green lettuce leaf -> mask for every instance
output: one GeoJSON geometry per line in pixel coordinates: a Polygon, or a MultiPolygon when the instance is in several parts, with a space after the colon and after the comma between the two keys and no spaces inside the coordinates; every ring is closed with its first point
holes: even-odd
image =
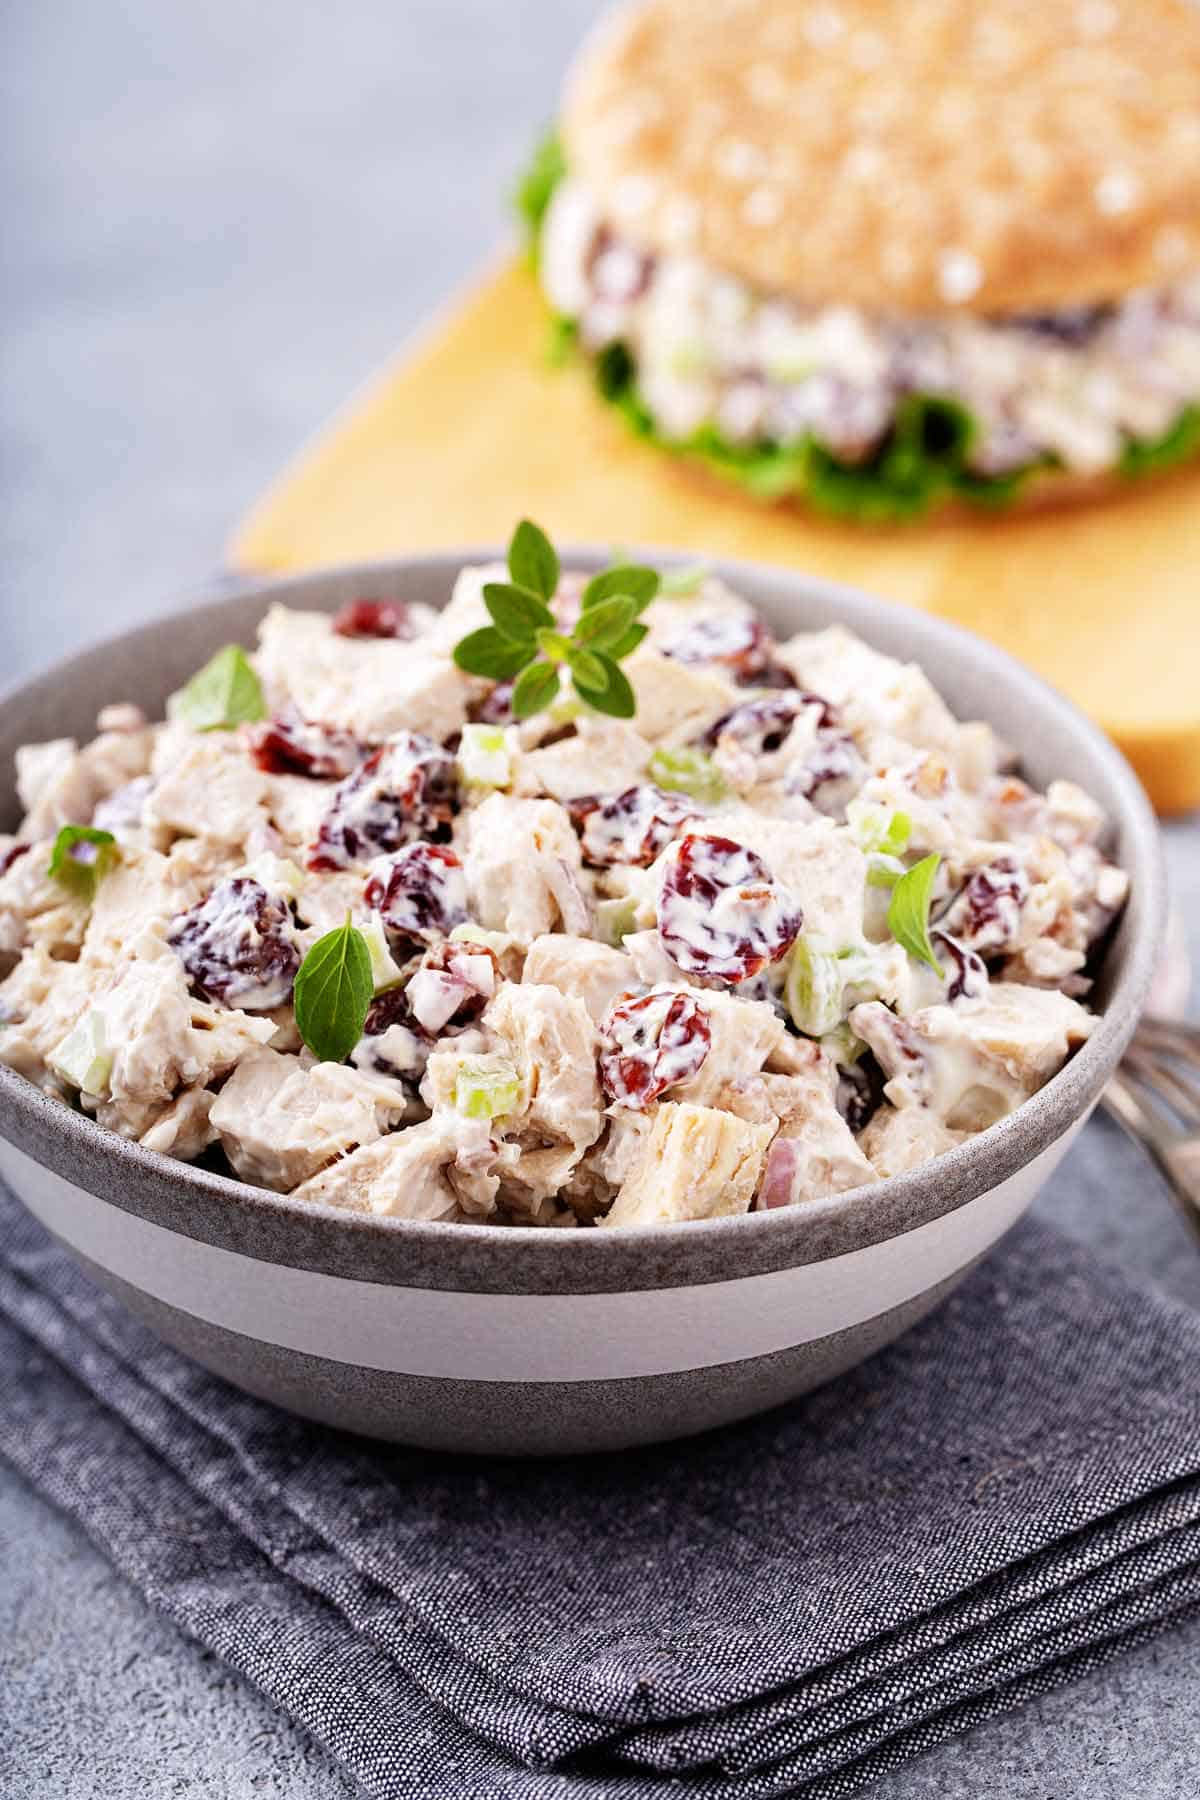
{"type": "Polygon", "coordinates": [[[1119,464],[1120,473],[1131,479],[1173,468],[1200,451],[1200,406],[1192,405],[1183,410],[1166,433],[1156,440],[1130,441],[1126,446],[1119,464]]]}
{"type": "Polygon", "coordinates": [[[544,219],[554,193],[566,173],[565,155],[556,125],[550,125],[535,146],[529,161],[514,187],[513,203],[525,236],[530,262],[536,269],[538,258],[538,241],[544,219]]]}

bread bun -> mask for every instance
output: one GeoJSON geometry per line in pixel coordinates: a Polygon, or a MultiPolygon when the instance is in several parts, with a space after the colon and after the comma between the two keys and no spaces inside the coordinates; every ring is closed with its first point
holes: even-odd
{"type": "Polygon", "coordinates": [[[569,80],[562,121],[569,163],[622,234],[651,251],[690,251],[757,288],[809,304],[847,301],[874,312],[1018,314],[1110,300],[1200,267],[1200,6],[1189,0],[685,0],[638,0],[610,16],[587,43],[569,80]]]}

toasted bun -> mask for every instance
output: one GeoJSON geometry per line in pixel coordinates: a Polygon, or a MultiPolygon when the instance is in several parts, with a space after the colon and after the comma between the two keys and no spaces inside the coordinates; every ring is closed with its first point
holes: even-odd
{"type": "Polygon", "coordinates": [[[757,287],[810,303],[848,301],[876,311],[1006,313],[1106,301],[1200,267],[1200,5],[1183,0],[641,0],[606,19],[583,51],[568,83],[562,121],[569,163],[629,239],[661,252],[687,250],[757,287]]]}

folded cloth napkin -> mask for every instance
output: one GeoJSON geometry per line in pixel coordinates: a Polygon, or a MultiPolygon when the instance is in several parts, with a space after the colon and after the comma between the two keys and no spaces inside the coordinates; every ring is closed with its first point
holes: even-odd
{"type": "Polygon", "coordinates": [[[1200,1601],[1200,1318],[1136,1286],[1042,1225],[1026,1221],[935,1316],[868,1364],[806,1400],[704,1438],[624,1455],[540,1462],[462,1459],[383,1447],[307,1425],[240,1394],[166,1349],[88,1281],[10,1198],[0,1190],[0,1446],[33,1483],[79,1522],[147,1597],[322,1738],[373,1796],[477,1800],[650,1800],[666,1791],[711,1800],[798,1793],[835,1800],[936,1742],[1093,1666],[1200,1601]]]}

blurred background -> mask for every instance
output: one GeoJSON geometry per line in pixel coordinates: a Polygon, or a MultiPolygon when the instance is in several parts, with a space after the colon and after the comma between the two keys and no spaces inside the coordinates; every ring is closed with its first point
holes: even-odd
{"type": "Polygon", "coordinates": [[[493,253],[511,230],[504,199],[539,127],[552,115],[564,65],[599,6],[596,0],[411,0],[318,6],[310,0],[206,0],[203,5],[134,0],[40,0],[0,8],[3,351],[0,366],[0,546],[5,664],[22,670],[61,654],[71,635],[102,636],[157,610],[216,569],[236,520],[302,444],[434,308],[493,253]]]}
{"type": "MultiPolygon", "coordinates": [[[[536,131],[552,114],[564,64],[599,7],[594,0],[358,0],[336,7],[297,0],[27,0],[0,10],[0,120],[4,226],[0,252],[0,672],[5,680],[177,603],[215,577],[233,525],[296,450],[510,234],[504,197],[536,131]]],[[[242,1684],[156,1619],[82,1538],[0,1466],[0,1796],[246,1796],[262,1793],[316,1800],[353,1790],[323,1754],[242,1684]]],[[[1093,1676],[941,1749],[888,1782],[887,1794],[915,1800],[946,1793],[1082,1794],[1149,1791],[1156,1773],[1187,1769],[1196,1722],[1195,1663],[1200,1637],[1194,1626],[1167,1634],[1093,1676]]],[[[1153,1197],[1138,1152],[1101,1127],[1072,1151],[1071,1201],[1054,1189],[1039,1204],[1058,1224],[1155,1278],[1180,1299],[1200,1303],[1200,1264],[1164,1198],[1153,1197]]],[[[1190,920],[1200,916],[1200,864],[1182,824],[1168,831],[1177,903],[1190,920]]]]}

